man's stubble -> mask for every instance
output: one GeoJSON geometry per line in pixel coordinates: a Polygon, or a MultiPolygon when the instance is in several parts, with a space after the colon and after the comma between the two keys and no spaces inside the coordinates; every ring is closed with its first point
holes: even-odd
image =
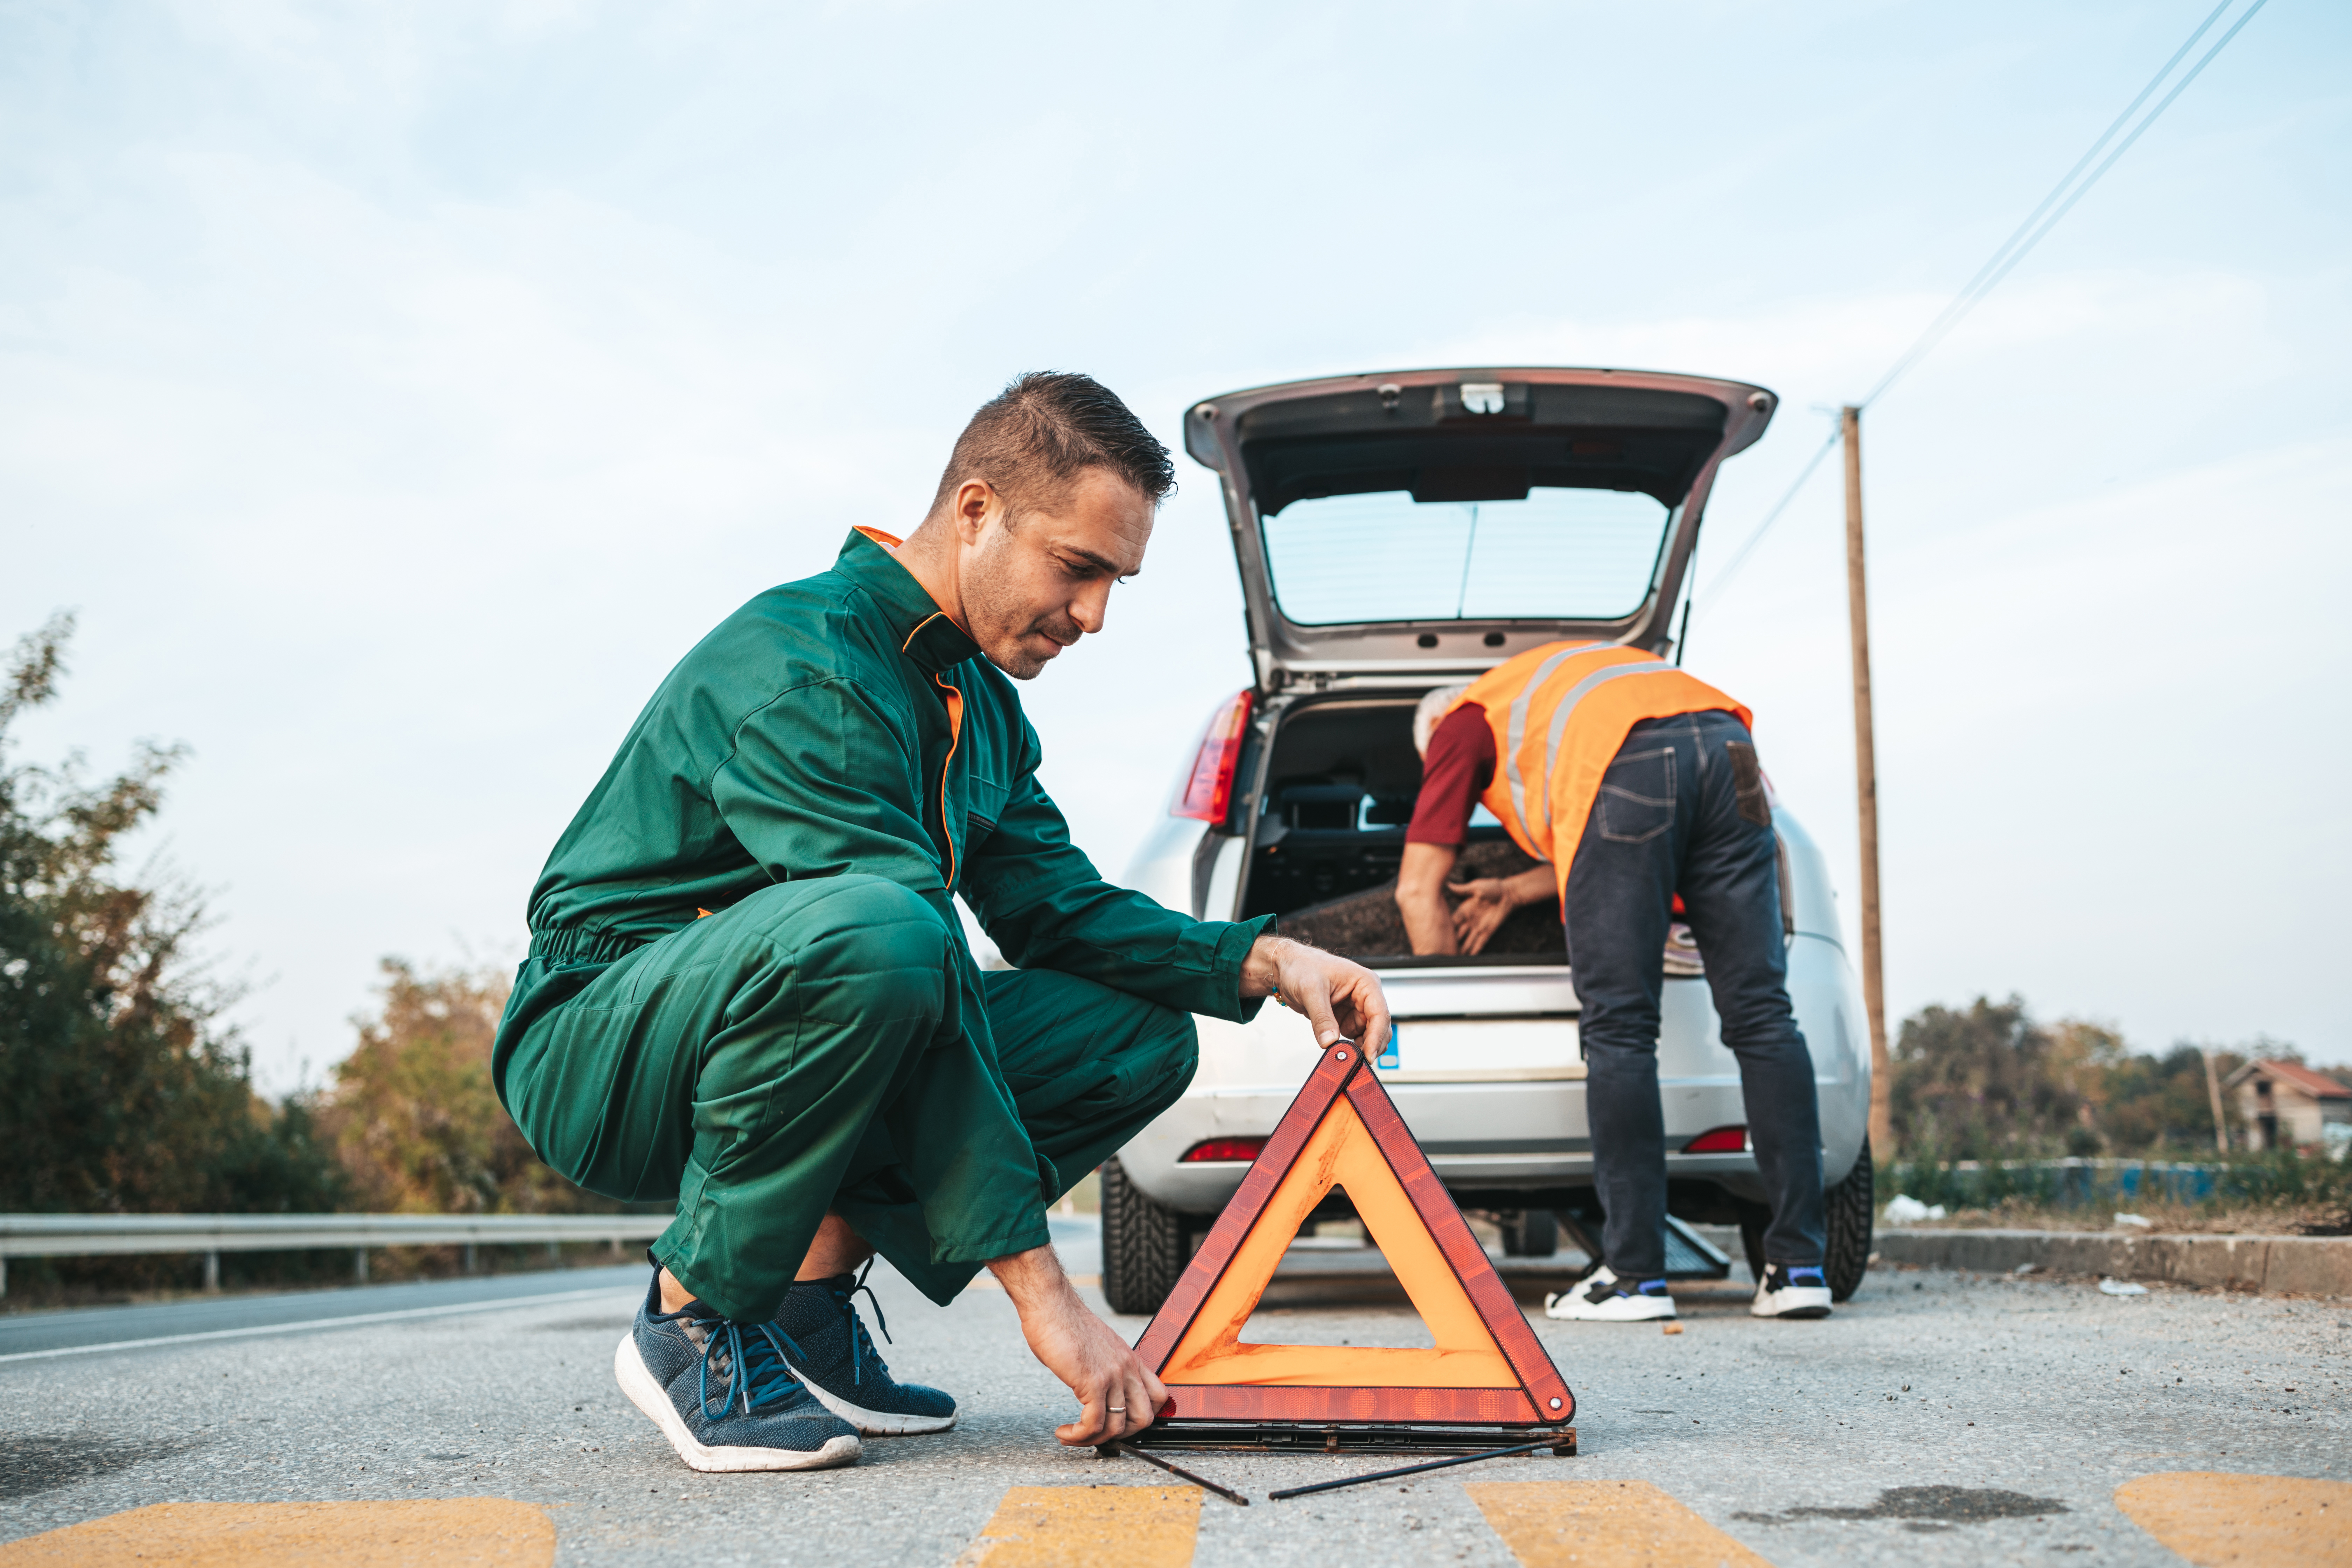
{"type": "Polygon", "coordinates": [[[1011,521],[992,532],[975,556],[962,593],[969,630],[990,661],[1011,678],[1026,681],[1040,674],[1052,657],[1039,655],[1027,647],[1027,637],[1041,634],[1067,647],[1078,640],[1083,629],[1062,610],[1041,616],[1033,614],[1019,589],[1020,563],[1011,521]]]}

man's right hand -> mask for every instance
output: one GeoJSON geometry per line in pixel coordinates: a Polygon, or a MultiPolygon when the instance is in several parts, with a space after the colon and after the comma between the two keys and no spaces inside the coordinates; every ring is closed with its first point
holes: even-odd
{"type": "Polygon", "coordinates": [[[1078,1420],[1057,1426],[1055,1436],[1073,1447],[1097,1445],[1134,1434],[1150,1426],[1168,1398],[1165,1387],[1113,1329],[1089,1310],[1070,1284],[1051,1247],[1045,1247],[992,1260],[988,1265],[1014,1302],[1027,1342],[1039,1362],[1068,1386],[1081,1405],[1078,1420]]]}

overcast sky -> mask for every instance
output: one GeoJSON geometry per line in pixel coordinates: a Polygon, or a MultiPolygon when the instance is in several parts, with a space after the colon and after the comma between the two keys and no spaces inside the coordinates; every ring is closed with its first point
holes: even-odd
{"type": "MultiPolygon", "coordinates": [[[[1855,858],[1841,497],[1827,466],[1719,596],[1708,580],[1822,438],[1825,405],[1860,395],[2180,42],[2209,0],[2109,5],[1188,5],[1181,7],[464,4],[357,7],[0,4],[0,637],[69,606],[81,621],[64,701],[21,725],[22,756],[119,764],[139,736],[190,745],[154,847],[216,895],[215,951],[257,985],[240,1015],[266,1084],[281,1089],[345,1053],[381,955],[513,963],[534,873],[642,702],[695,638],[752,593],[825,566],[850,524],[911,527],[969,411],[1021,369],[1088,370],[1118,390],[1172,447],[1190,401],[1266,380],[1410,366],[1548,363],[1672,368],[1761,382],[1784,399],[1768,438],[1726,468],[1704,533],[1689,665],[1754,708],[1766,766],[1829,851],[1852,919],[1855,858]]],[[[2274,0],[2040,249],[1867,420],[1889,1014],[2017,990],[2042,1014],[2114,1021],[2140,1048],[2271,1034],[2327,1061],[2352,1058],[2346,987],[2352,468],[2352,11],[2314,0],[2274,0]]],[[[1024,690],[1077,839],[1115,876],[1157,813],[1208,709],[1247,679],[1237,585],[1208,474],[1180,458],[1183,486],[1108,625],[1024,690]]]]}

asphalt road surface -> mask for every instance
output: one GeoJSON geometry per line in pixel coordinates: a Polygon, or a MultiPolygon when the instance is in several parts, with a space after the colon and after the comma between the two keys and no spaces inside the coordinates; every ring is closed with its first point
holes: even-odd
{"type": "MultiPolygon", "coordinates": [[[[275,1504],[471,1499],[544,1532],[562,1563],[2177,1563],[2182,1560],[2116,1506],[2116,1490],[2139,1478],[2195,1471],[2352,1482],[2352,1305],[2169,1291],[2116,1299],[2084,1284],[1882,1272],[1826,1323],[1751,1321],[1738,1285],[1682,1291],[1685,1331],[1533,1321],[1580,1401],[1580,1458],[1494,1460],[1414,1479],[1272,1503],[1265,1492],[1403,1460],[1199,1455],[1178,1459],[1253,1497],[1247,1510],[1201,1495],[1140,1463],[1062,1450],[1049,1430],[1073,1413],[1067,1394],[1026,1355],[1007,1299],[980,1288],[941,1310],[877,1268],[898,1373],[954,1391],[965,1414],[953,1433],[869,1442],[856,1468],[811,1475],[701,1476],[688,1470],[614,1384],[611,1356],[644,1287],[631,1268],[14,1319],[0,1326],[0,1563],[101,1560],[95,1535],[23,1539],[157,1504],[275,1504]]],[[[1276,1285],[1250,1331],[1261,1341],[1428,1344],[1411,1309],[1319,1277],[1309,1289],[1276,1285]]],[[[2315,1533],[2298,1564],[2340,1561],[2352,1547],[2352,1492],[2326,1487],[2282,1495],[2248,1530],[2294,1510],[2315,1533]]],[[[157,1510],[131,1519],[166,1542],[261,1517],[246,1508],[157,1510]]],[[[384,1561],[401,1556],[386,1514],[348,1510],[384,1561]]],[[[1059,1223],[1073,1274],[1092,1273],[1090,1233],[1059,1223]]],[[[2198,1484],[2166,1479],[2126,1495],[2196,1501],[2198,1484]]]]}

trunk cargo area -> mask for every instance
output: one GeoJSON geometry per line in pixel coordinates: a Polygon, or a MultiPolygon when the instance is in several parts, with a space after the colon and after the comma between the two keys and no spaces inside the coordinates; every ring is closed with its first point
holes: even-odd
{"type": "MultiPolygon", "coordinates": [[[[1383,969],[1419,965],[1547,963],[1565,965],[1565,942],[1557,905],[1549,900],[1514,911],[1477,957],[1413,958],[1394,898],[1398,869],[1420,784],[1421,763],[1412,742],[1412,720],[1418,694],[1297,699],[1280,716],[1255,812],[1241,916],[1276,914],[1280,933],[1383,969]]],[[[1484,811],[1475,814],[1453,879],[1511,876],[1535,864],[1484,811]]]]}

